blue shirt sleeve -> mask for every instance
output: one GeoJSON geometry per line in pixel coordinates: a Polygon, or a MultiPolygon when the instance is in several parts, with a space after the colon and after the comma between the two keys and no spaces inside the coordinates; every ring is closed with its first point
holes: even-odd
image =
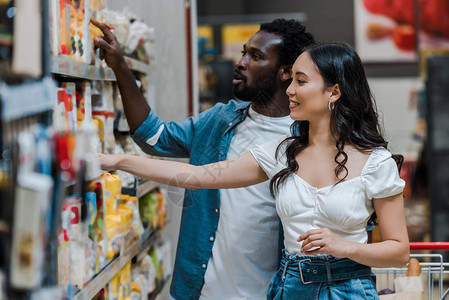
{"type": "Polygon", "coordinates": [[[191,117],[179,122],[169,122],[163,121],[152,109],[147,118],[131,136],[144,152],[151,155],[160,156],[186,158],[190,157],[191,150],[193,142],[196,136],[197,131],[209,122],[213,122],[223,104],[219,103],[213,107],[201,113],[196,117],[191,117]],[[157,137],[154,136],[159,132],[161,134],[157,137]]]}

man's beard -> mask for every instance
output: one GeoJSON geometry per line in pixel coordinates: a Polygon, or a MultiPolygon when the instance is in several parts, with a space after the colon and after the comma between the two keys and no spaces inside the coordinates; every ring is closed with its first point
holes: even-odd
{"type": "Polygon", "coordinates": [[[248,101],[259,104],[268,104],[272,102],[272,99],[276,90],[276,78],[277,72],[273,72],[270,77],[265,76],[265,79],[257,78],[252,86],[247,86],[247,78],[240,73],[237,69],[236,72],[242,77],[243,83],[243,87],[239,89],[234,86],[234,93],[235,97],[241,100],[248,101]]]}

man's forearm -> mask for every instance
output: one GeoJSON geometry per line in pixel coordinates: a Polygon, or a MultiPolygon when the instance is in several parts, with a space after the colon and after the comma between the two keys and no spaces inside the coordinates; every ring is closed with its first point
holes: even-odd
{"type": "Polygon", "coordinates": [[[114,71],[121,95],[125,113],[131,132],[134,132],[146,119],[151,109],[142,94],[135,81],[135,78],[131,71],[128,67],[122,54],[120,46],[115,36],[111,32],[107,25],[104,24],[93,19],[89,21],[103,32],[103,36],[94,37],[94,47],[100,49],[100,59],[104,59],[109,67],[114,71]]]}
{"type": "Polygon", "coordinates": [[[114,69],[114,71],[121,96],[124,108],[124,110],[131,132],[133,132],[144,122],[148,115],[151,109],[136,83],[135,78],[131,71],[124,60],[122,61],[124,62],[114,69]]]}

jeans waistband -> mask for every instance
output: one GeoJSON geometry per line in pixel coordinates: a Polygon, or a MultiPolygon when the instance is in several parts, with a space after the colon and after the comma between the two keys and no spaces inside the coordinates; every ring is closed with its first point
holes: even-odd
{"type": "Polygon", "coordinates": [[[365,266],[347,258],[336,258],[330,255],[315,256],[299,255],[292,255],[284,250],[283,254],[283,258],[281,262],[282,277],[284,278],[286,272],[294,276],[301,278],[303,284],[328,282],[326,283],[330,284],[335,281],[346,280],[355,278],[368,277],[372,277],[371,269],[369,266],[365,266]]]}

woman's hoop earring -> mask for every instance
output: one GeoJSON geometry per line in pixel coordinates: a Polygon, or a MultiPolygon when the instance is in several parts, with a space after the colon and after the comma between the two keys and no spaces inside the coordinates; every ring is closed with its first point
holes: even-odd
{"type": "Polygon", "coordinates": [[[329,111],[333,111],[335,106],[335,104],[333,102],[329,101],[328,106],[329,111]]]}

